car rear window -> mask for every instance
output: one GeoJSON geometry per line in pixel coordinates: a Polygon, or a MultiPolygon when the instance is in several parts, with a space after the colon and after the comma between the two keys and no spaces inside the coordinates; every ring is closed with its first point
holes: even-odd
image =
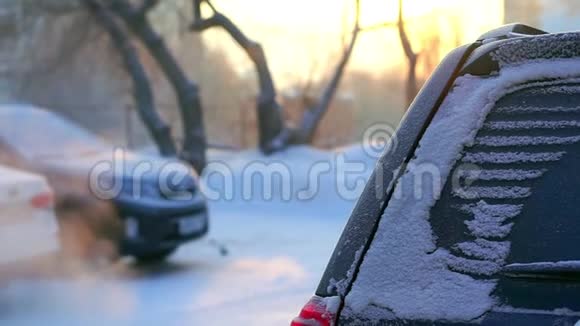
{"type": "Polygon", "coordinates": [[[397,185],[380,221],[378,229],[358,271],[350,292],[346,296],[341,318],[355,320],[420,320],[469,322],[477,321],[491,311],[555,311],[565,314],[580,312],[580,281],[574,280],[573,271],[580,259],[580,223],[574,206],[580,196],[580,177],[575,172],[580,161],[580,61],[576,59],[541,61],[519,66],[504,67],[499,74],[491,77],[464,76],[459,78],[430,125],[397,185]]]}

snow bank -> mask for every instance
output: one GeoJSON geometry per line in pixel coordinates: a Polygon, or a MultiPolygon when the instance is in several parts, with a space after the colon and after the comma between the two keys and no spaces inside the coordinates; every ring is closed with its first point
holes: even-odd
{"type": "MultiPolygon", "coordinates": [[[[507,93],[519,89],[522,83],[532,80],[575,77],[580,75],[580,61],[568,59],[548,62],[540,62],[519,66],[505,66],[499,75],[486,78],[465,76],[458,79],[452,92],[446,99],[421,141],[410,166],[398,182],[395,189],[403,195],[391,200],[385,211],[372,245],[365,257],[356,280],[346,299],[345,313],[372,318],[390,318],[465,321],[473,321],[495,306],[491,294],[496,284],[496,280],[481,280],[455,271],[481,275],[492,275],[501,267],[509,250],[509,243],[503,242],[493,246],[483,240],[470,244],[461,244],[455,249],[490,259],[481,261],[456,257],[447,251],[436,247],[435,239],[429,221],[429,212],[439,197],[441,189],[426,186],[423,193],[431,194],[417,199],[413,192],[414,169],[424,164],[434,164],[439,168],[442,180],[446,180],[452,167],[459,157],[464,146],[473,144],[477,131],[482,127],[485,117],[496,101],[507,93]],[[381,307],[382,315],[377,315],[377,307],[381,307]],[[364,314],[372,310],[372,315],[364,314]]],[[[498,223],[519,214],[520,206],[486,206],[484,202],[475,207],[466,207],[478,211],[470,227],[475,234],[484,237],[499,232],[508,232],[512,225],[504,226],[498,223]]],[[[494,162],[530,162],[559,160],[564,152],[549,153],[504,153],[500,154],[476,153],[465,156],[463,161],[475,163],[494,162]]],[[[529,189],[490,189],[484,193],[491,196],[491,190],[499,190],[502,197],[520,197],[529,195],[529,189]]],[[[490,144],[503,144],[508,141],[491,139],[490,144]]],[[[512,141],[519,143],[535,142],[535,140],[519,139],[512,141]]],[[[542,139],[541,142],[551,142],[553,139],[542,139]]]]}
{"type": "Polygon", "coordinates": [[[209,156],[210,162],[202,177],[203,190],[209,201],[227,202],[229,207],[236,209],[250,205],[264,209],[271,209],[281,213],[290,209],[314,210],[324,215],[329,213],[347,215],[360,195],[374,167],[376,159],[367,154],[359,143],[336,151],[325,151],[306,146],[293,146],[282,152],[267,156],[256,150],[237,152],[212,151],[209,156]]]}

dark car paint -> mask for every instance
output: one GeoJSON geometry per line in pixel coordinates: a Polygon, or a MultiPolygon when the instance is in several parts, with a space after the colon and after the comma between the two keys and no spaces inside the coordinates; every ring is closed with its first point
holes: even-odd
{"type": "Polygon", "coordinates": [[[505,39],[515,34],[528,35],[536,35],[547,34],[547,32],[525,25],[515,23],[517,24],[510,24],[502,26],[487,32],[481,35],[477,40],[482,41],[494,39],[505,39]]]}
{"type": "Polygon", "coordinates": [[[139,216],[140,226],[140,238],[136,239],[122,239],[120,246],[120,250],[121,254],[132,255],[138,256],[153,252],[157,252],[161,250],[173,249],[186,242],[197,239],[207,234],[209,227],[207,215],[207,210],[204,209],[194,214],[205,220],[205,227],[197,232],[186,235],[179,234],[178,227],[178,222],[185,215],[171,216],[165,216],[153,218],[149,216],[139,216]]]}
{"type": "MultiPolygon", "coordinates": [[[[355,207],[331,258],[315,294],[321,297],[340,295],[343,299],[355,279],[363,257],[369,246],[392,190],[387,188],[393,179],[388,173],[410,160],[420,138],[457,76],[468,74],[484,76],[493,74],[502,68],[492,57],[500,47],[515,48],[525,46],[526,36],[516,34],[528,34],[543,38],[546,43],[564,41],[559,50],[537,51],[544,58],[566,58],[580,56],[579,34],[550,34],[542,35],[544,32],[519,25],[511,25],[486,33],[475,43],[460,48],[446,57],[423,88],[407,112],[397,131],[398,147],[387,156],[381,157],[362,195],[355,207]],[[349,280],[345,293],[337,293],[336,289],[329,287],[331,279],[338,280],[349,280]],[[384,174],[382,182],[377,185],[376,174],[384,174]],[[377,189],[387,194],[377,198],[377,189]],[[349,277],[347,273],[354,268],[354,275],[349,277]],[[360,248],[364,248],[362,254],[355,255],[360,248]]],[[[574,325],[579,317],[551,312],[542,314],[537,311],[515,311],[511,312],[499,311],[491,311],[481,321],[486,325],[504,325],[508,323],[514,325],[574,325]]],[[[432,321],[396,321],[379,323],[376,325],[462,325],[450,323],[440,323],[432,321]]],[[[338,324],[344,323],[348,324],[349,320],[340,320],[340,309],[338,324]]]]}
{"type": "MultiPolygon", "coordinates": [[[[580,248],[569,244],[580,244],[580,234],[577,221],[578,186],[580,182],[580,174],[570,172],[580,167],[580,144],[568,145],[537,145],[517,148],[524,151],[566,151],[565,158],[556,162],[538,163],[517,163],[517,168],[528,169],[545,169],[545,174],[540,178],[523,181],[473,181],[472,186],[524,186],[533,189],[531,196],[525,200],[522,211],[509,236],[511,247],[506,264],[521,263],[572,261],[580,259],[580,248]]],[[[539,277],[508,277],[500,275],[494,294],[498,302],[512,306],[541,311],[551,311],[563,307],[580,312],[580,280],[573,277],[573,272],[560,277],[556,274],[539,277]]],[[[452,182],[448,180],[444,186],[440,198],[431,210],[430,222],[439,248],[451,250],[454,244],[470,240],[470,233],[465,227],[464,221],[470,217],[454,208],[466,202],[451,195],[452,182]]],[[[525,104],[534,107],[576,106],[580,101],[580,93],[560,94],[537,94],[542,87],[531,85],[500,98],[486,118],[486,122],[508,120],[509,114],[497,112],[494,107],[507,107],[525,104]]],[[[547,120],[552,119],[572,121],[580,118],[580,113],[566,112],[564,113],[537,113],[524,115],[531,120],[547,120]]],[[[483,136],[504,136],[528,134],[535,131],[493,131],[482,128],[476,137],[483,136]]],[[[542,129],[542,136],[569,136],[577,131],[573,129],[542,129]]],[[[464,153],[471,152],[484,152],[495,149],[479,145],[464,149],[464,153]]],[[[561,84],[580,87],[579,83],[561,82],[561,84]]],[[[510,204],[522,204],[518,200],[512,199],[510,204]]],[[[453,169],[461,164],[459,159],[453,169]]],[[[481,168],[486,168],[486,164],[479,164],[481,168]]],[[[509,168],[507,163],[500,168],[509,168]]]]}
{"type": "Polygon", "coordinates": [[[209,227],[208,210],[205,201],[196,189],[197,196],[190,200],[169,200],[165,198],[148,198],[136,199],[129,195],[121,195],[113,199],[113,200],[121,218],[124,219],[130,216],[138,220],[140,233],[140,237],[136,239],[122,239],[120,248],[121,254],[132,255],[144,254],[161,250],[174,248],[186,242],[197,239],[207,234],[209,227]],[[178,223],[181,218],[195,216],[204,219],[205,223],[205,227],[201,230],[188,235],[180,235],[178,229],[178,223]]]}

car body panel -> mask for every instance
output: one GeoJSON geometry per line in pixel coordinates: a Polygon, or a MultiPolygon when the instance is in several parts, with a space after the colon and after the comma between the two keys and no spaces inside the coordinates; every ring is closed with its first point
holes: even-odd
{"type": "MultiPolygon", "coordinates": [[[[532,30],[534,36],[518,35],[523,30],[515,31],[513,26],[486,35],[477,42],[471,45],[470,50],[460,59],[460,67],[447,77],[452,85],[456,77],[466,75],[493,76],[504,67],[516,65],[541,59],[550,59],[557,60],[580,57],[579,33],[550,34],[542,35],[542,31],[532,30]]],[[[388,197],[377,198],[375,194],[376,181],[372,177],[353,212],[319,285],[316,294],[322,297],[337,295],[343,298],[349,291],[358,274],[359,269],[369,246],[369,239],[373,237],[376,230],[376,226],[388,201],[388,197]],[[341,282],[340,287],[335,286],[341,282]]],[[[524,309],[537,297],[551,294],[553,299],[560,298],[560,304],[567,302],[577,294],[576,285],[562,284],[562,290],[554,289],[554,284],[546,286],[546,291],[537,286],[536,295],[527,296],[530,287],[520,286],[527,281],[517,280],[502,276],[498,286],[498,293],[504,296],[502,309],[495,308],[480,318],[466,322],[406,320],[391,320],[373,321],[378,325],[456,325],[476,323],[487,325],[504,325],[508,320],[515,325],[543,324],[550,325],[573,325],[580,317],[574,310],[562,310],[562,305],[548,306],[546,310],[539,306],[524,309]],[[520,298],[515,309],[508,304],[518,302],[515,298],[520,298]],[[565,291],[571,291],[567,296],[565,291]]],[[[395,135],[399,141],[409,142],[408,136],[414,141],[413,146],[404,147],[405,160],[401,160],[398,152],[390,152],[388,157],[381,157],[373,174],[387,174],[411,158],[422,133],[412,127],[414,123],[407,121],[410,117],[433,116],[439,107],[435,105],[419,106],[416,100],[411,106],[395,135]]],[[[421,91],[437,90],[434,97],[445,98],[450,87],[438,89],[428,82],[421,91]]],[[[361,320],[354,319],[340,314],[338,324],[361,324],[361,320]]],[[[515,241],[522,245],[526,243],[515,228],[514,233],[515,241]]],[[[455,235],[461,234],[445,225],[436,232],[446,229],[455,235]]],[[[391,180],[387,178],[381,189],[390,189],[391,180]]],[[[448,60],[457,64],[453,56],[445,59],[440,66],[444,66],[448,60]]],[[[429,124],[430,119],[420,119],[415,123],[429,124]]],[[[530,234],[527,230],[520,234],[530,234]]],[[[572,234],[570,239],[576,239],[572,234]]],[[[339,314],[343,313],[342,306],[339,314]]]]}
{"type": "Polygon", "coordinates": [[[0,104],[0,116],[5,119],[4,124],[7,128],[0,136],[0,160],[4,163],[44,175],[54,189],[59,216],[66,215],[68,219],[80,214],[97,236],[122,244],[121,253],[132,254],[131,248],[138,248],[138,254],[150,250],[154,252],[184,243],[205,235],[208,230],[207,204],[198,187],[198,175],[189,165],[176,158],[167,158],[139,153],[112,146],[71,122],[41,108],[23,104],[0,104]],[[200,215],[205,221],[205,226],[198,231],[165,241],[169,231],[180,217],[186,218],[192,215],[200,215]],[[139,224],[152,226],[147,238],[129,239],[125,236],[125,217],[139,220],[139,224]],[[60,128],[51,141],[42,138],[50,139],[51,126],[60,128]],[[34,142],[40,139],[47,144],[33,150],[34,142]],[[71,140],[67,139],[67,129],[71,130],[71,140]],[[20,124],[20,128],[13,128],[13,124],[20,124]]]}
{"type": "Polygon", "coordinates": [[[323,297],[337,295],[340,290],[331,284],[346,280],[350,277],[351,266],[358,265],[359,252],[368,246],[369,237],[375,229],[386,201],[388,201],[394,175],[390,173],[383,174],[382,171],[394,171],[409,161],[419,136],[425,129],[442,100],[440,94],[444,94],[451,84],[455,75],[462,65],[467,56],[476,46],[467,45],[457,49],[448,55],[446,59],[437,69],[427,82],[428,87],[424,87],[411,105],[414,109],[407,111],[397,131],[396,137],[398,141],[395,148],[390,152],[388,157],[383,156],[379,159],[375,168],[340,238],[317,290],[315,294],[323,297]]]}
{"type": "Polygon", "coordinates": [[[53,194],[44,177],[11,168],[0,166],[0,264],[16,262],[48,254],[56,253],[59,249],[58,227],[52,206],[44,208],[33,207],[31,201],[36,195],[53,194]]]}

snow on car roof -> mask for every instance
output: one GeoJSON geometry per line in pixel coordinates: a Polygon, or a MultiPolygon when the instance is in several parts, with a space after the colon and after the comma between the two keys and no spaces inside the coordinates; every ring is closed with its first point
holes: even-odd
{"type": "Polygon", "coordinates": [[[0,109],[0,141],[8,145],[21,154],[28,157],[37,157],[79,153],[105,148],[104,143],[96,136],[63,117],[57,114],[41,108],[26,104],[1,104],[0,109]]]}
{"type": "Polygon", "coordinates": [[[19,103],[4,103],[0,105],[0,114],[4,117],[8,116],[15,117],[21,117],[25,118],[36,117],[43,117],[54,114],[45,109],[29,104],[19,103]]]}
{"type": "MultiPolygon", "coordinates": [[[[494,244],[483,241],[460,245],[460,249],[483,257],[487,260],[472,260],[454,256],[446,250],[436,246],[436,240],[429,219],[431,210],[441,194],[442,189],[423,182],[422,196],[418,197],[414,188],[414,180],[419,169],[426,164],[437,166],[441,180],[447,180],[453,166],[460,157],[464,146],[472,144],[488,113],[499,98],[516,90],[526,81],[560,78],[572,78],[580,76],[580,61],[575,58],[530,63],[522,66],[505,66],[499,75],[485,78],[470,76],[458,78],[453,89],[440,108],[419,144],[414,157],[404,174],[398,181],[395,191],[400,196],[393,196],[385,210],[371,246],[365,255],[358,274],[345,301],[344,315],[362,318],[428,320],[472,321],[478,318],[493,307],[495,302],[492,293],[497,283],[496,279],[478,279],[456,271],[467,271],[482,275],[491,275],[500,268],[509,252],[510,243],[506,241],[494,244]]],[[[477,211],[471,226],[479,234],[498,231],[489,229],[486,218],[505,218],[519,214],[521,207],[508,204],[503,211],[499,204],[492,207],[500,212],[491,212],[489,206],[481,205],[467,208],[477,211]]],[[[535,153],[515,153],[505,153],[500,157],[491,157],[489,152],[467,157],[471,161],[489,161],[497,160],[515,162],[538,160],[554,161],[562,157],[565,152],[535,153]]],[[[527,195],[530,190],[496,189],[506,196],[527,195]]],[[[514,143],[537,142],[530,139],[515,139],[514,143]]],[[[508,141],[503,139],[487,139],[490,144],[508,141]]],[[[539,139],[543,144],[553,139],[539,139]]]]}

